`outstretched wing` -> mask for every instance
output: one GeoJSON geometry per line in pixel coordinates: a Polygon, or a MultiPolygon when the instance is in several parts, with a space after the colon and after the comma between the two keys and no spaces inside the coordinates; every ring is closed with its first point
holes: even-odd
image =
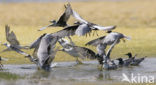
{"type": "Polygon", "coordinates": [[[63,37],[67,36],[71,36],[75,35],[75,32],[79,25],[75,25],[73,26],[69,26],[57,32],[51,34],[54,36],[63,37]]]}
{"type": "Polygon", "coordinates": [[[7,24],[5,27],[6,35],[6,40],[12,45],[20,45],[19,41],[18,41],[14,32],[13,31],[10,33],[9,34],[10,28],[7,24]]]}
{"type": "Polygon", "coordinates": [[[37,48],[39,45],[42,38],[43,37],[47,34],[45,33],[42,35],[36,40],[31,44],[29,48],[32,49],[33,48],[37,48]]]}
{"type": "Polygon", "coordinates": [[[65,5],[65,9],[66,8],[64,13],[62,14],[57,23],[58,24],[62,24],[66,25],[67,21],[69,20],[70,16],[72,13],[72,9],[70,3],[66,4],[68,5],[65,5]]]}
{"type": "Polygon", "coordinates": [[[97,25],[93,25],[93,29],[94,27],[93,31],[95,28],[95,30],[99,30],[110,31],[116,28],[116,26],[105,26],[105,27],[97,25]]]}
{"type": "Polygon", "coordinates": [[[88,48],[76,46],[74,46],[74,48],[76,51],[77,52],[82,56],[80,57],[91,59],[96,59],[96,53],[90,49],[88,48]]]}
{"type": "Polygon", "coordinates": [[[103,37],[98,38],[88,42],[89,43],[84,44],[87,45],[89,45],[96,46],[101,43],[102,43],[102,42],[105,37],[106,36],[101,36],[103,37]]]}
{"type": "Polygon", "coordinates": [[[76,11],[72,10],[72,13],[73,17],[82,23],[83,23],[87,24],[88,22],[82,18],[80,16],[76,11]]]}

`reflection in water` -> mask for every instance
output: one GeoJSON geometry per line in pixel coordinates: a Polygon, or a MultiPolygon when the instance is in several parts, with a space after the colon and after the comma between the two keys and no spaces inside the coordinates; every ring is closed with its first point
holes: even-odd
{"type": "Polygon", "coordinates": [[[96,82],[100,82],[104,83],[108,82],[121,82],[122,77],[122,73],[125,73],[129,78],[133,72],[133,74],[136,74],[149,75],[156,76],[156,68],[154,68],[156,64],[156,58],[148,58],[143,62],[142,62],[140,66],[136,66],[127,68],[120,68],[116,70],[111,70],[109,71],[105,70],[101,71],[97,69],[98,62],[96,61],[86,61],[84,65],[76,65],[76,67],[74,62],[59,62],[56,67],[53,68],[50,72],[46,72],[41,70],[37,70],[35,65],[30,64],[20,65],[4,65],[4,68],[8,70],[4,70],[4,72],[8,72],[13,73],[18,75],[23,76],[31,82],[28,83],[32,84],[33,83],[38,84],[42,82],[43,83],[44,81],[49,82],[61,82],[59,81],[70,82],[89,81],[96,82]]]}

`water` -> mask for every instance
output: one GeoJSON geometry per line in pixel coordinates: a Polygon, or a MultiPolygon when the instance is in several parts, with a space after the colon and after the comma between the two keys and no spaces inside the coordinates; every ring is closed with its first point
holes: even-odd
{"type": "Polygon", "coordinates": [[[37,84],[42,85],[47,84],[51,85],[51,83],[55,83],[55,85],[60,85],[62,84],[67,85],[77,83],[75,84],[80,85],[83,83],[87,85],[91,83],[93,85],[100,84],[104,85],[104,84],[122,83],[121,81],[122,77],[122,73],[124,73],[129,76],[130,76],[131,73],[138,75],[137,74],[149,76],[154,76],[156,79],[156,66],[155,68],[156,62],[156,58],[147,58],[139,65],[141,66],[137,66],[126,68],[120,68],[116,70],[106,71],[107,70],[101,71],[97,69],[98,62],[96,61],[85,61],[84,64],[80,65],[76,65],[76,63],[74,62],[55,62],[53,63],[57,63],[55,67],[54,66],[50,72],[45,72],[37,70],[36,66],[33,64],[14,65],[4,65],[4,69],[3,72],[7,72],[18,75],[23,77],[25,78],[14,80],[7,80],[0,77],[0,85],[6,84],[8,85],[12,84],[10,85],[35,85],[37,84]],[[22,83],[20,82],[26,82],[24,83],[20,84],[22,83]]]}

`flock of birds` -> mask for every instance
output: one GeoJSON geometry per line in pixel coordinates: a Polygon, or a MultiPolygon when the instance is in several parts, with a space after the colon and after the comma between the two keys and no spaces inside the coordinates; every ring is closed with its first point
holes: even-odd
{"type": "MultiPolygon", "coordinates": [[[[87,21],[82,18],[77,12],[72,9],[70,3],[69,3],[64,6],[65,7],[65,11],[64,12],[58,20],[52,20],[50,25],[44,27],[38,30],[40,31],[44,30],[49,27],[61,27],[65,28],[57,32],[49,34],[46,33],[42,35],[38,38],[29,46],[21,46],[19,42],[16,37],[15,33],[12,30],[10,33],[10,28],[7,24],[5,27],[6,35],[6,40],[10,43],[1,43],[7,47],[6,49],[1,52],[10,51],[12,51],[11,50],[23,55],[28,58],[31,62],[35,63],[39,69],[42,69],[46,71],[50,71],[51,67],[51,64],[55,57],[56,53],[56,52],[61,51],[68,53],[70,55],[75,57],[77,63],[82,64],[82,62],[78,59],[81,58],[81,59],[88,58],[94,60],[92,59],[97,59],[102,69],[110,70],[119,68],[120,67],[132,65],[135,66],[139,65],[144,59],[145,58],[141,58],[135,59],[136,55],[134,56],[133,57],[131,53],[125,54],[129,56],[129,58],[125,59],[120,58],[116,59],[114,59],[119,61],[118,63],[114,62],[114,60],[111,60],[110,56],[111,52],[115,45],[119,43],[122,39],[125,43],[125,39],[130,40],[130,37],[127,36],[121,33],[116,32],[112,32],[112,30],[116,28],[116,26],[106,26],[106,27],[95,24],[87,21]],[[84,45],[88,45],[95,46],[97,49],[97,53],[88,48],[78,46],[72,41],[71,36],[75,35],[82,36],[89,35],[93,31],[98,35],[96,32],[98,30],[106,31],[108,34],[88,42],[84,45]],[[76,19],[76,22],[72,25],[68,25],[67,23],[68,19],[72,16],[76,19]],[[33,54],[31,55],[21,50],[22,49],[34,49],[33,54]],[[56,45],[57,41],[62,47],[62,49],[59,49],[56,45]],[[109,48],[106,53],[106,47],[109,46],[111,47],[109,48]],[[67,37],[70,41],[64,38],[67,37]]],[[[2,59],[3,60],[0,56],[0,68],[4,67],[1,63],[2,59]]]]}

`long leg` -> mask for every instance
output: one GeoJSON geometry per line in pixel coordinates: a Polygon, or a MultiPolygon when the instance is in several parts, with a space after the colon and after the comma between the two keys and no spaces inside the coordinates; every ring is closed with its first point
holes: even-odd
{"type": "Polygon", "coordinates": [[[70,36],[68,36],[68,40],[69,39],[71,44],[74,46],[75,46],[75,44],[72,40],[70,36]]]}

